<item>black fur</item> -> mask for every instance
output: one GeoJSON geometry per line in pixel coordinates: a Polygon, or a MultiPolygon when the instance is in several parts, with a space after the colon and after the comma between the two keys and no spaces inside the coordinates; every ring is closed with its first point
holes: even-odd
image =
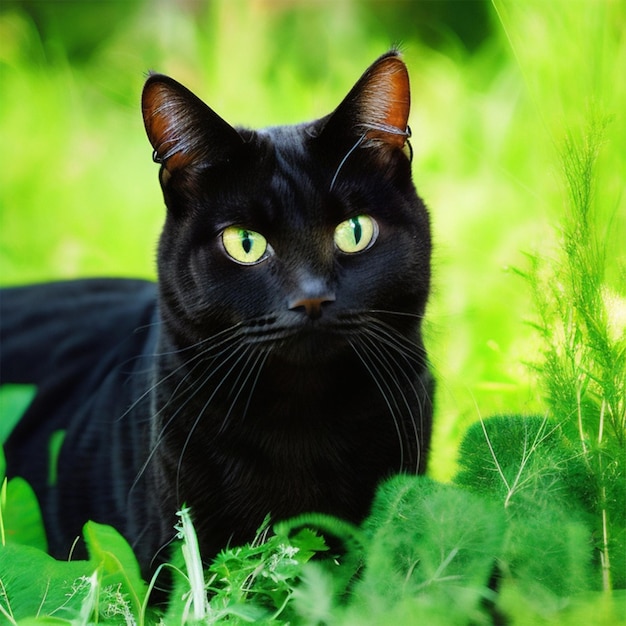
{"type": "Polygon", "coordinates": [[[309,124],[252,131],[232,128],[182,86],[167,77],[151,76],[144,91],[143,110],[168,209],[158,253],[158,287],[140,281],[99,279],[12,289],[2,292],[2,382],[33,382],[40,386],[37,396],[6,445],[9,474],[27,477],[41,500],[53,555],[64,557],[87,519],[113,524],[132,542],[146,570],[174,534],[175,513],[183,504],[191,507],[203,555],[207,559],[228,543],[251,540],[267,513],[275,520],[309,511],[327,512],[357,522],[367,514],[376,485],[393,471],[421,472],[425,469],[431,429],[432,383],[421,338],[421,328],[430,282],[430,238],[427,212],[412,184],[410,163],[403,148],[407,138],[408,82],[403,62],[392,52],[371,67],[333,114],[309,124]],[[223,229],[234,224],[263,234],[271,246],[269,256],[255,265],[242,265],[229,258],[220,239],[223,229]],[[362,253],[344,254],[333,243],[334,228],[341,222],[358,215],[370,215],[378,225],[377,241],[362,253]],[[52,430],[68,430],[59,460],[58,485],[47,485],[47,443],[52,430]]]}

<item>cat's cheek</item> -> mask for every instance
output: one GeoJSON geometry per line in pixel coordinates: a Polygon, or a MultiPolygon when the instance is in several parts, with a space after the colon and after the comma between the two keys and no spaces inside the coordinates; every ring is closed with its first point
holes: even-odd
{"type": "Polygon", "coordinates": [[[219,268],[219,264],[212,254],[204,249],[201,249],[193,253],[185,263],[186,267],[179,272],[179,276],[172,278],[176,281],[184,281],[183,274],[186,274],[191,283],[183,298],[184,302],[193,303],[194,310],[210,307],[220,295],[217,290],[221,282],[219,278],[223,274],[223,270],[219,268]]]}
{"type": "Polygon", "coordinates": [[[208,321],[216,319],[224,323],[233,324],[238,323],[248,318],[264,314],[266,310],[268,297],[263,295],[269,290],[266,283],[269,272],[265,264],[247,266],[239,264],[229,258],[217,244],[196,252],[189,260],[189,273],[193,279],[194,303],[193,307],[195,316],[204,318],[208,321]]]}

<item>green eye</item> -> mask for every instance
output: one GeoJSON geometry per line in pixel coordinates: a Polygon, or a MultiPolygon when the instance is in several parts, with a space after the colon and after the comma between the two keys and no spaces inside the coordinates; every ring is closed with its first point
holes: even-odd
{"type": "Polygon", "coordinates": [[[225,229],[222,234],[222,240],[224,248],[229,256],[238,263],[249,265],[257,263],[264,259],[268,250],[268,244],[266,239],[259,233],[235,226],[230,226],[225,229]]]}
{"type": "Polygon", "coordinates": [[[345,253],[351,254],[361,252],[370,246],[376,238],[378,231],[377,223],[370,217],[365,215],[361,215],[349,219],[341,223],[336,227],[334,237],[335,243],[338,249],[345,253]]]}

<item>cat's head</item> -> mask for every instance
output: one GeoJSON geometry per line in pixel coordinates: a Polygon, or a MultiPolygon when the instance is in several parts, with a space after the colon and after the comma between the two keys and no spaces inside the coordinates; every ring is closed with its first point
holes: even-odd
{"type": "Polygon", "coordinates": [[[142,102],[144,121],[156,161],[161,164],[160,179],[168,211],[159,249],[158,267],[163,317],[181,342],[193,342],[232,327],[242,328],[248,342],[266,346],[293,362],[326,356],[350,342],[371,319],[407,335],[417,336],[429,289],[431,247],[428,215],[412,184],[408,122],[410,98],[408,72],[395,50],[379,58],[358,81],[334,112],[316,121],[293,126],[279,126],[256,131],[232,127],[182,85],[163,75],[152,75],[145,85],[142,102]]]}

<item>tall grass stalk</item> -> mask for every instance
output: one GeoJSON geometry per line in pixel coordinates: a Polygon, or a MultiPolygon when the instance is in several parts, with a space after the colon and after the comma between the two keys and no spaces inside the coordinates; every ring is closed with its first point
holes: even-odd
{"type": "Polygon", "coordinates": [[[568,135],[562,151],[563,172],[568,199],[562,230],[563,258],[550,273],[542,276],[538,264],[531,276],[541,319],[540,327],[546,343],[545,361],[542,366],[548,401],[555,417],[563,422],[572,441],[577,441],[579,449],[591,471],[598,478],[597,519],[603,588],[609,591],[612,587],[611,528],[624,520],[610,518],[620,513],[609,503],[609,493],[624,473],[626,410],[626,328],[617,333],[612,331],[611,312],[607,305],[605,271],[608,254],[599,235],[594,208],[594,169],[606,132],[606,121],[592,120],[588,130],[579,142],[568,135]]]}
{"type": "Polygon", "coordinates": [[[198,622],[207,618],[209,610],[204,579],[204,569],[196,533],[192,522],[190,509],[184,508],[177,513],[181,519],[180,523],[177,527],[178,533],[178,537],[183,540],[182,547],[182,552],[187,573],[190,591],[189,595],[193,616],[193,620],[198,622]]]}

